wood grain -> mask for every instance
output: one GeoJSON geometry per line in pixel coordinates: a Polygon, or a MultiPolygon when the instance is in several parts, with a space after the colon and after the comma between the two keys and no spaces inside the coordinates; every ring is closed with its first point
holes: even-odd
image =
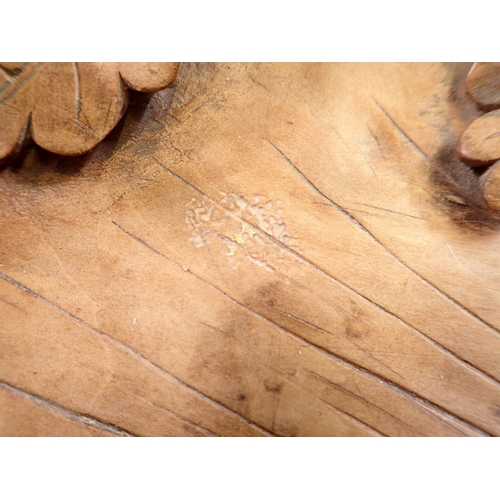
{"type": "MultiPolygon", "coordinates": [[[[500,282],[498,226],[483,223],[488,212],[472,204],[460,176],[472,175],[468,167],[443,163],[443,151],[451,150],[470,122],[480,115],[456,89],[465,88],[467,64],[184,64],[175,87],[134,103],[120,130],[83,158],[61,158],[34,148],[18,167],[0,171],[0,314],[0,379],[11,397],[28,394],[69,415],[82,415],[131,435],[366,436],[469,436],[500,435],[500,282]]],[[[3,433],[27,432],[31,411],[18,408],[19,426],[9,424],[3,433]]],[[[55,433],[74,432],[54,422],[55,433]]],[[[28,432],[45,434],[46,426],[28,432]]]]}

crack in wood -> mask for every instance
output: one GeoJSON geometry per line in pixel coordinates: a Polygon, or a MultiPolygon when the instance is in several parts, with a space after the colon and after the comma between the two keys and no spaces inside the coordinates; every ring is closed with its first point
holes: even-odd
{"type": "Polygon", "coordinates": [[[28,400],[45,409],[51,410],[81,424],[99,429],[117,436],[128,437],[137,437],[137,435],[113,423],[104,421],[92,415],[77,412],[48,399],[32,393],[3,381],[0,380],[0,387],[16,395],[28,400]]]}
{"type": "Polygon", "coordinates": [[[320,399],[323,403],[333,411],[338,414],[342,416],[347,420],[355,424],[360,426],[369,432],[374,434],[380,437],[387,437],[386,435],[376,429],[365,422],[342,410],[332,404],[328,402],[323,399],[320,399]]]}
{"type": "MultiPolygon", "coordinates": [[[[376,405],[367,400],[363,397],[349,390],[318,374],[306,369],[310,374],[328,384],[337,388],[347,394],[358,399],[364,403],[372,407],[393,419],[417,433],[424,437],[424,434],[406,422],[403,421],[397,417],[376,405]]],[[[464,435],[462,431],[458,431],[463,435],[464,435]]]]}

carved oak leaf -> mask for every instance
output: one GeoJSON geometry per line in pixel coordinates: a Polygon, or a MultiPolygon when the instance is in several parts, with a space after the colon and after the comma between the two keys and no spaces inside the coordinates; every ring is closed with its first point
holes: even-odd
{"type": "Polygon", "coordinates": [[[178,71],[179,63],[0,63],[0,163],[5,163],[18,153],[31,138],[41,147],[55,153],[65,155],[79,155],[89,151],[105,138],[123,116],[128,104],[128,88],[143,92],[153,92],[166,88],[174,82],[178,71]]]}
{"type": "Polygon", "coordinates": [[[487,165],[492,163],[500,158],[500,110],[495,110],[483,115],[472,122],[461,135],[457,148],[457,152],[460,158],[464,160],[473,167],[487,165]]]}
{"type": "Polygon", "coordinates": [[[466,86],[467,92],[476,103],[478,107],[487,112],[472,122],[462,134],[457,145],[457,155],[471,167],[479,167],[493,164],[480,178],[480,186],[484,199],[493,210],[500,211],[500,108],[500,68],[500,63],[483,63],[479,62],[473,64],[467,77],[466,86]]]}
{"type": "Polygon", "coordinates": [[[481,177],[480,182],[485,200],[493,210],[500,211],[500,161],[496,161],[481,177]]]}
{"type": "Polygon", "coordinates": [[[475,62],[471,68],[467,77],[466,88],[468,93],[477,104],[481,108],[487,111],[500,108],[500,63],[488,62],[475,62]]]}

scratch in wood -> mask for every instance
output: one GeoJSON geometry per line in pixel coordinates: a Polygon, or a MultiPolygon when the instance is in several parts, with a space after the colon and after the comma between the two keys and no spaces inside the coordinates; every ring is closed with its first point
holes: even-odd
{"type": "MultiPolygon", "coordinates": [[[[360,424],[364,427],[368,427],[373,430],[377,433],[381,433],[382,432],[374,428],[365,422],[351,414],[344,411],[337,407],[332,405],[331,403],[320,397],[314,395],[315,398],[323,403],[336,410],[345,416],[350,417],[360,424]]],[[[289,384],[295,387],[300,391],[304,391],[304,387],[296,383],[289,379],[284,379],[285,383],[289,384]]],[[[282,376],[282,372],[271,366],[265,365],[269,368],[276,371],[282,376]]],[[[308,372],[314,375],[314,373],[307,369],[304,369],[308,372]]]]}
{"type": "Polygon", "coordinates": [[[470,431],[472,435],[487,437],[492,437],[492,434],[488,432],[476,425],[452,413],[448,412],[438,405],[435,404],[421,398],[416,395],[416,404],[420,406],[440,421],[454,429],[463,435],[465,433],[457,427],[446,420],[448,418],[458,425],[465,427],[470,431]]]}
{"type": "MultiPolygon", "coordinates": [[[[224,330],[221,329],[208,323],[202,321],[198,321],[198,323],[206,326],[212,329],[225,335],[230,335],[230,333],[228,331],[224,330]]],[[[187,269],[183,269],[186,270],[187,272],[187,269]]]]}
{"type": "Polygon", "coordinates": [[[374,360],[380,364],[395,375],[401,379],[405,380],[405,377],[404,377],[392,369],[387,365],[377,358],[369,351],[363,348],[357,343],[351,339],[351,343],[355,345],[356,347],[374,360]]]}
{"type": "MultiPolygon", "coordinates": [[[[221,91],[216,91],[211,94],[207,96],[203,102],[198,106],[189,112],[189,115],[183,121],[185,122],[190,119],[201,109],[210,105],[214,102],[216,102],[217,98],[221,96],[221,91]]],[[[193,105],[195,101],[193,100],[193,105]]]]}
{"type": "Polygon", "coordinates": [[[458,264],[463,267],[461,263],[453,251],[449,244],[447,244],[447,246],[450,252],[458,264]]]}
{"type": "MultiPolygon", "coordinates": [[[[110,99],[107,109],[106,116],[104,121],[104,125],[105,123],[107,126],[109,114],[112,103],[112,102],[110,99]]],[[[87,119],[87,122],[90,127],[90,124],[87,119]]]]}
{"type": "Polygon", "coordinates": [[[372,95],[371,97],[377,106],[396,129],[406,140],[430,165],[432,167],[438,171],[451,182],[454,186],[458,188],[459,186],[455,179],[442,169],[435,163],[432,160],[411,138],[396,122],[376,99],[372,95]]]}
{"type": "Polygon", "coordinates": [[[206,195],[201,191],[193,185],[175,173],[163,164],[152,155],[151,154],[151,158],[165,171],[180,181],[194,190],[199,194],[205,197],[206,195]]]}
{"type": "Polygon", "coordinates": [[[338,132],[337,128],[332,125],[331,128],[336,134],[339,138],[342,144],[346,150],[346,151],[350,153],[350,149],[349,148],[344,141],[344,140],[340,133],[338,132]]]}
{"type": "Polygon", "coordinates": [[[268,92],[269,92],[268,88],[258,81],[255,80],[250,73],[247,72],[247,74],[250,80],[257,85],[258,85],[264,89],[268,92]]]}
{"type": "Polygon", "coordinates": [[[220,268],[217,262],[214,257],[209,245],[208,244],[206,248],[207,248],[210,254],[212,261],[217,269],[222,279],[226,286],[227,288],[228,286],[228,285],[227,281],[220,268]]]}
{"type": "Polygon", "coordinates": [[[69,409],[59,404],[40,396],[14,386],[3,381],[0,381],[0,387],[18,396],[28,400],[41,407],[47,410],[50,410],[63,415],[69,419],[85,425],[90,426],[109,433],[119,436],[136,437],[136,435],[114,424],[102,420],[90,415],[77,412],[69,409]]]}
{"type": "Polygon", "coordinates": [[[406,264],[392,252],[365,227],[359,220],[354,217],[346,210],[323,193],[285,156],[283,152],[270,141],[266,139],[269,144],[275,148],[281,156],[315,192],[328,202],[352,222],[372,239],[406,269],[416,276],[424,283],[460,310],[485,326],[497,335],[500,335],[500,331],[486,321],[441,290],[406,264]]]}
{"type": "Polygon", "coordinates": [[[206,106],[206,103],[204,101],[203,103],[192,110],[189,117],[191,118],[191,117],[201,109],[206,106]]]}
{"type": "Polygon", "coordinates": [[[366,204],[358,202],[353,202],[359,205],[360,205],[380,210],[400,215],[421,220],[427,220],[427,219],[420,217],[400,212],[380,207],[368,204],[366,204]]]}
{"type": "MultiPolygon", "coordinates": [[[[385,368],[403,380],[405,378],[403,377],[373,355],[353,340],[348,338],[344,339],[355,346],[356,346],[359,351],[363,352],[375,361],[380,364],[385,368]]],[[[331,336],[336,337],[332,333],[317,326],[307,321],[285,312],[279,309],[273,307],[269,307],[272,309],[282,314],[311,327],[321,332],[331,336]]],[[[349,316],[353,317],[352,315],[349,316]]]]}
{"type": "Polygon", "coordinates": [[[355,386],[358,392],[361,397],[364,397],[362,392],[357,383],[356,380],[355,374],[353,373],[351,377],[351,380],[355,386]]]}
{"type": "Polygon", "coordinates": [[[345,388],[322,376],[307,369],[305,370],[310,373],[310,374],[328,384],[333,386],[346,393],[360,400],[366,404],[372,407],[381,412],[417,433],[422,436],[425,436],[422,432],[416,429],[409,424],[401,420],[397,417],[392,414],[368,401],[362,396],[352,392],[345,388]]]}
{"type": "MultiPolygon", "coordinates": [[[[191,157],[185,153],[180,149],[172,142],[170,142],[167,144],[167,148],[170,145],[172,147],[183,156],[189,159],[191,159],[191,157]]],[[[168,168],[166,167],[153,157],[157,163],[159,163],[164,169],[168,168]]]]}
{"type": "MultiPolygon", "coordinates": [[[[457,276],[454,276],[454,279],[461,281],[470,285],[477,286],[478,283],[476,282],[472,282],[464,279],[457,276]]],[[[500,291],[496,290],[493,289],[485,286],[481,283],[481,285],[484,289],[500,295],[500,291]]],[[[474,273],[473,272],[475,278],[482,279],[474,273]]]]}
{"type": "Polygon", "coordinates": [[[122,200],[124,196],[128,193],[129,190],[126,190],[105,209],[104,212],[106,212],[110,210],[115,204],[122,200]]]}
{"type": "Polygon", "coordinates": [[[81,120],[72,119],[68,117],[63,115],[53,108],[51,111],[53,114],[58,116],[61,118],[65,121],[69,122],[78,127],[84,132],[88,132],[96,138],[100,137],[99,136],[93,129],[88,123],[88,125],[80,121],[81,120]]]}
{"type": "MultiPolygon", "coordinates": [[[[130,347],[107,334],[96,328],[37,293],[16,280],[0,272],[0,279],[2,279],[48,305],[63,315],[106,339],[109,342],[120,350],[125,352],[131,355],[135,358],[148,365],[172,381],[186,389],[195,396],[228,413],[261,433],[269,435],[268,431],[226,406],[222,403],[199,391],[195,388],[177,377],[130,347]]],[[[124,232],[138,241],[147,246],[156,253],[165,257],[160,253],[150,247],[144,242],[122,228],[117,223],[113,221],[116,226],[124,232]]]]}
{"type": "Polygon", "coordinates": [[[165,130],[167,130],[167,128],[164,123],[163,123],[155,117],[152,117],[152,121],[153,121],[159,125],[165,130]]]}
{"type": "Polygon", "coordinates": [[[367,158],[363,151],[359,142],[358,140],[358,148],[362,155],[375,177],[379,178],[378,177],[371,163],[367,158]]]}
{"type": "Polygon", "coordinates": [[[375,134],[371,129],[367,123],[367,127],[369,131],[376,143],[380,152],[384,159],[386,159],[385,155],[381,147],[381,145],[378,138],[375,134]]]}
{"type": "MultiPolygon", "coordinates": [[[[281,314],[297,321],[301,323],[328,335],[333,336],[334,336],[332,333],[325,330],[303,319],[286,312],[274,307],[270,306],[269,307],[269,308],[276,311],[281,314]]],[[[352,315],[349,316],[353,317],[352,315]]]]}
{"type": "Polygon", "coordinates": [[[366,422],[362,421],[348,413],[340,409],[328,402],[323,399],[321,399],[325,405],[335,412],[339,414],[347,420],[356,425],[357,427],[360,426],[366,430],[370,433],[380,437],[386,437],[386,435],[377,430],[366,423],[366,422]]]}
{"type": "MultiPolygon", "coordinates": [[[[28,217],[34,229],[38,232],[40,237],[54,255],[61,269],[65,275],[73,284],[75,288],[79,290],[79,292],[84,294],[95,303],[97,303],[94,297],[93,297],[79,285],[72,275],[72,274],[68,272],[63,260],[61,260],[60,255],[55,246],[50,244],[46,237],[47,230],[45,228],[42,219],[28,212],[28,217]]],[[[66,219],[58,217],[47,217],[48,218],[66,224],[70,223],[70,218],[66,219]]],[[[75,222],[71,222],[72,225],[75,225],[75,222]]]]}
{"type": "Polygon", "coordinates": [[[182,123],[181,122],[178,118],[173,115],[169,113],[166,113],[167,115],[168,116],[178,123],[182,123]]]}
{"type": "Polygon", "coordinates": [[[406,287],[407,285],[408,279],[406,279],[404,284],[402,293],[401,294],[397,309],[396,314],[397,316],[399,313],[399,312],[404,295],[406,291],[406,287]]]}
{"type": "MultiPolygon", "coordinates": [[[[84,123],[90,127],[90,122],[88,118],[83,110],[80,110],[81,117],[86,121],[81,123],[84,123]]],[[[109,111],[109,106],[108,109],[109,111]]],[[[80,121],[82,121],[81,119],[80,121]]]]}
{"type": "MultiPolygon", "coordinates": [[[[281,398],[281,392],[282,391],[278,390],[274,393],[276,394],[274,409],[273,412],[271,428],[274,433],[275,431],[276,419],[279,406],[281,398]]],[[[278,352],[276,366],[278,366],[274,369],[279,373],[280,372],[281,352],[281,339],[279,339],[278,342],[278,352]]]]}
{"type": "MultiPolygon", "coordinates": [[[[478,435],[487,436],[493,436],[489,432],[485,430],[478,425],[471,422],[463,417],[460,417],[456,414],[447,410],[440,405],[429,400],[412,391],[408,390],[408,394],[414,398],[414,402],[422,408],[443,422],[460,432],[460,430],[444,419],[448,418],[461,425],[467,428],[478,435]]],[[[388,380],[388,384],[398,389],[400,387],[388,380]]]]}
{"type": "Polygon", "coordinates": [[[171,415],[177,420],[185,424],[189,427],[193,429],[198,433],[208,437],[215,437],[216,435],[207,429],[196,424],[195,423],[171,410],[157,404],[141,396],[137,395],[138,398],[153,406],[154,407],[171,415]]]}
{"type": "Polygon", "coordinates": [[[360,213],[363,214],[376,217],[382,217],[382,215],[380,214],[376,214],[372,212],[367,212],[362,210],[356,209],[354,209],[350,207],[346,207],[346,209],[350,212],[360,213]]]}
{"type": "MultiPolygon", "coordinates": [[[[285,275],[283,275],[285,278],[291,281],[302,288],[316,295],[326,302],[334,307],[339,309],[344,313],[354,319],[356,319],[356,316],[350,313],[336,304],[332,302],[325,297],[323,295],[316,291],[311,290],[310,288],[306,287],[300,283],[293,279],[285,275]]],[[[336,279],[327,275],[330,278],[339,284],[339,285],[344,286],[341,282],[337,282],[336,279]]],[[[357,293],[354,290],[348,289],[355,292],[353,293],[357,293]]],[[[318,271],[322,272],[322,270],[318,271]]]]}
{"type": "Polygon", "coordinates": [[[317,291],[314,291],[307,287],[290,277],[278,271],[278,273],[282,275],[285,280],[288,280],[307,291],[316,295],[323,300],[335,308],[338,309],[355,320],[356,316],[334,303],[317,291]]]}
{"type": "Polygon", "coordinates": [[[75,88],[75,98],[74,96],[75,104],[75,109],[74,120],[78,122],[81,110],[81,97],[80,76],[77,62],[73,62],[72,65],[74,74],[75,88]]]}
{"type": "Polygon", "coordinates": [[[500,132],[495,132],[497,133],[494,133],[486,137],[485,140],[486,140],[500,136],[500,132]]]}
{"type": "Polygon", "coordinates": [[[1,297],[0,296],[0,301],[2,301],[19,310],[25,313],[27,312],[25,310],[21,308],[17,305],[1,297]]]}
{"type": "Polygon", "coordinates": [[[383,354],[391,356],[397,356],[412,357],[429,358],[428,354],[411,353],[403,352],[405,353],[390,351],[383,351],[378,349],[371,351],[377,354],[383,354]]]}

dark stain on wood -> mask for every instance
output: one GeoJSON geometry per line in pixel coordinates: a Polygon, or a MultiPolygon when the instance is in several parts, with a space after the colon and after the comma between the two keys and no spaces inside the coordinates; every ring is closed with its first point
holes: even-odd
{"type": "Polygon", "coordinates": [[[455,222],[467,228],[480,232],[500,229],[500,215],[490,209],[482,195],[479,182],[479,176],[481,172],[477,172],[469,167],[458,158],[455,149],[455,141],[442,148],[433,159],[440,169],[434,169],[430,177],[432,182],[437,188],[436,198],[439,204],[444,207],[455,222]]]}
{"type": "Polygon", "coordinates": [[[265,381],[264,383],[265,387],[268,392],[280,393],[282,389],[282,384],[280,383],[276,383],[268,381],[265,381]]]}

